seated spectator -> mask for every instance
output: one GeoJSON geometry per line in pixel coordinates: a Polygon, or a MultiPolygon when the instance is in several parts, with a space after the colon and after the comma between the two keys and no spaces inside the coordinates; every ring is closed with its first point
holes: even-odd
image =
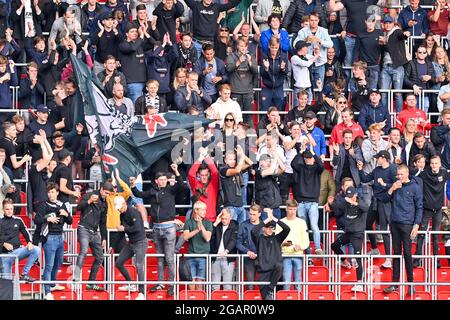
{"type": "MultiPolygon", "coordinates": [[[[228,208],[224,208],[218,216],[213,226],[212,234],[210,244],[211,248],[210,253],[220,256],[211,258],[212,263],[211,268],[211,281],[216,282],[220,282],[222,278],[225,283],[223,286],[223,290],[231,290],[234,273],[236,257],[227,257],[228,254],[236,254],[237,252],[236,243],[239,225],[236,221],[232,219],[232,211],[228,208]]],[[[212,290],[215,291],[220,289],[220,285],[212,285],[212,290]]]]}
{"type": "Polygon", "coordinates": [[[420,132],[424,132],[431,129],[431,125],[426,114],[423,110],[417,108],[417,101],[416,97],[414,93],[407,93],[406,96],[406,106],[401,112],[397,114],[396,121],[397,122],[396,127],[403,133],[406,123],[406,121],[410,120],[414,120],[417,126],[417,130],[420,132]]]}
{"type": "Polygon", "coordinates": [[[273,37],[277,38],[280,46],[281,52],[286,53],[290,50],[290,44],[288,32],[281,28],[281,16],[277,14],[272,14],[268,17],[267,22],[271,29],[266,30],[261,33],[260,43],[262,52],[264,54],[269,54],[270,44],[271,40],[273,37]]]}
{"type": "Polygon", "coordinates": [[[276,106],[271,106],[267,111],[266,115],[263,116],[259,121],[257,127],[257,133],[258,137],[262,137],[264,134],[269,132],[274,129],[278,129],[279,131],[285,133],[286,135],[289,131],[289,127],[282,122],[281,123],[281,118],[278,110],[276,106]]]}
{"type": "Polygon", "coordinates": [[[358,122],[364,131],[365,133],[371,124],[378,123],[382,127],[384,134],[387,134],[391,127],[391,119],[388,108],[381,103],[381,95],[378,89],[371,89],[369,97],[369,103],[364,105],[361,110],[358,118],[358,122]]]}
{"type": "Polygon", "coordinates": [[[280,49],[280,40],[276,37],[272,37],[270,40],[270,48],[267,53],[263,53],[261,68],[261,74],[263,86],[261,93],[261,99],[260,110],[263,111],[267,110],[271,106],[276,106],[281,111],[284,107],[283,103],[285,102],[284,97],[283,85],[288,73],[288,59],[287,54],[280,49]]]}
{"type": "Polygon", "coordinates": [[[117,61],[115,57],[111,55],[105,56],[104,65],[104,70],[98,73],[97,76],[100,82],[103,84],[104,88],[105,98],[113,98],[113,87],[115,83],[119,83],[123,86],[124,90],[124,94],[126,97],[126,90],[127,86],[126,79],[123,73],[117,70],[117,61]]]}
{"type": "Polygon", "coordinates": [[[279,17],[279,21],[285,15],[289,7],[291,2],[287,0],[262,0],[257,3],[254,17],[255,21],[259,25],[259,29],[262,31],[269,29],[270,22],[268,22],[269,17],[273,14],[277,14],[279,17]]]}
{"type": "Polygon", "coordinates": [[[331,133],[331,137],[329,141],[330,146],[336,143],[340,144],[343,143],[343,136],[342,134],[345,129],[350,129],[353,133],[353,139],[355,139],[360,136],[360,137],[364,137],[364,132],[360,125],[353,120],[353,111],[347,107],[342,110],[341,114],[342,122],[336,125],[333,129],[331,133]]]}
{"type": "Polygon", "coordinates": [[[285,118],[285,121],[288,125],[290,121],[295,121],[299,123],[303,123],[304,122],[306,113],[308,113],[313,108],[307,103],[310,99],[308,92],[304,90],[300,91],[299,91],[297,95],[298,99],[298,105],[294,108],[290,109],[285,118]]]}
{"type": "Polygon", "coordinates": [[[115,83],[113,86],[113,97],[109,99],[108,100],[108,104],[114,108],[116,113],[121,114],[127,115],[130,119],[131,118],[135,115],[135,108],[132,101],[128,98],[124,96],[124,89],[121,83],[115,83]]]}
{"type": "Polygon", "coordinates": [[[220,96],[215,103],[212,104],[207,112],[209,112],[216,116],[216,120],[220,127],[222,127],[225,119],[225,115],[229,113],[233,113],[236,123],[243,121],[241,108],[239,104],[231,98],[231,87],[227,84],[222,84],[219,91],[220,96]]]}
{"type": "MultiPolygon", "coordinates": [[[[194,72],[190,72],[187,76],[187,80],[185,85],[181,85],[176,89],[175,94],[174,100],[176,106],[179,111],[187,113],[190,106],[195,106],[201,115],[204,115],[204,110],[210,105],[212,101],[209,95],[205,94],[204,90],[199,89],[198,82],[198,74],[194,72]]],[[[178,85],[178,79],[173,82],[177,81],[178,85]]]]}
{"type": "Polygon", "coordinates": [[[197,50],[192,42],[192,34],[188,32],[181,34],[181,39],[180,43],[176,46],[176,50],[178,50],[177,58],[176,63],[176,68],[185,68],[188,72],[192,72],[195,65],[197,61],[197,50]]]}

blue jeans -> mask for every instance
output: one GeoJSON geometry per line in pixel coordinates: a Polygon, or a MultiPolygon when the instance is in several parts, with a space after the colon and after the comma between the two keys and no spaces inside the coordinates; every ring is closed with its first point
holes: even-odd
{"type": "MultiPolygon", "coordinates": [[[[302,281],[302,272],[303,258],[285,258],[287,257],[283,258],[283,281],[289,283],[284,284],[283,287],[284,290],[290,290],[290,284],[293,273],[294,282],[298,282],[302,281]]],[[[297,284],[295,285],[294,286],[295,290],[301,290],[301,285],[297,284]]]]}
{"type": "MultiPolygon", "coordinates": [[[[281,210],[278,208],[274,208],[276,209],[271,209],[273,210],[273,214],[277,219],[281,219],[281,210]]],[[[263,210],[261,213],[261,215],[260,219],[263,221],[268,217],[267,212],[263,210]]]]}
{"type": "Polygon", "coordinates": [[[284,111],[284,106],[283,102],[286,101],[282,98],[284,98],[283,86],[274,89],[270,88],[262,88],[261,95],[261,102],[260,106],[259,111],[266,111],[270,108],[269,107],[273,106],[277,107],[279,111],[284,111]]]}
{"type": "Polygon", "coordinates": [[[247,188],[249,180],[249,175],[247,171],[243,173],[242,174],[243,181],[243,185],[241,188],[241,192],[243,201],[243,205],[246,206],[247,204],[247,188]]]}
{"type": "Polygon", "coordinates": [[[206,258],[202,257],[191,257],[193,258],[188,258],[188,262],[190,267],[192,279],[194,280],[195,279],[206,280],[206,258]]]}
{"type": "MultiPolygon", "coordinates": [[[[63,262],[64,252],[64,237],[61,233],[61,235],[48,235],[47,241],[44,245],[45,265],[43,276],[43,281],[55,281],[59,269],[63,262]]],[[[50,293],[50,287],[55,285],[49,285],[45,284],[44,287],[45,294],[50,293]]]]}
{"type": "Polygon", "coordinates": [[[40,252],[40,248],[35,245],[31,251],[26,247],[22,247],[18,248],[7,254],[9,257],[2,258],[3,273],[10,274],[12,269],[12,265],[15,261],[15,257],[18,255],[19,261],[29,257],[25,266],[22,272],[23,275],[27,275],[34,263],[39,257],[40,252]]]}
{"type": "Polygon", "coordinates": [[[312,86],[313,88],[317,88],[317,80],[319,80],[320,79],[322,84],[324,84],[325,70],[325,65],[317,66],[316,67],[313,63],[311,71],[312,75],[312,86]]]}
{"type": "Polygon", "coordinates": [[[316,202],[300,202],[298,206],[298,217],[305,219],[305,221],[309,222],[311,228],[313,232],[314,244],[316,250],[321,248],[320,235],[320,231],[318,225],[319,216],[318,203],[316,202]]]}
{"type": "MultiPolygon", "coordinates": [[[[141,204],[143,205],[143,199],[137,197],[132,194],[131,195],[128,201],[129,205],[133,206],[141,204]]],[[[141,191],[143,190],[143,186],[142,179],[139,179],[141,175],[138,175],[136,182],[136,186],[137,190],[141,191]]]]}
{"type": "Polygon", "coordinates": [[[158,258],[158,281],[164,281],[164,275],[165,263],[168,268],[168,281],[174,281],[175,269],[174,255],[175,251],[176,235],[176,226],[169,224],[154,224],[154,228],[153,239],[157,252],[157,253],[164,254],[164,258],[158,258]]]}
{"type": "MultiPolygon", "coordinates": [[[[381,72],[380,85],[381,89],[391,89],[391,85],[395,89],[403,89],[404,70],[403,65],[393,69],[392,65],[384,65],[381,72]]],[[[403,99],[401,93],[395,93],[396,107],[396,112],[402,112],[403,99]]],[[[388,107],[388,97],[387,93],[382,93],[382,103],[388,107]]]]}
{"type": "MultiPolygon", "coordinates": [[[[346,51],[346,55],[344,61],[344,67],[351,67],[353,60],[354,53],[354,49],[356,42],[356,38],[345,36],[344,41],[346,51]]],[[[345,69],[345,73],[350,80],[350,74],[351,74],[349,69],[345,69]]]]}
{"type": "Polygon", "coordinates": [[[380,67],[377,65],[373,66],[368,66],[369,75],[368,82],[368,89],[370,90],[378,88],[379,77],[380,71],[380,67]]]}
{"type": "Polygon", "coordinates": [[[241,223],[245,221],[249,218],[248,212],[246,211],[244,207],[226,207],[232,212],[232,216],[231,219],[234,220],[240,224],[241,223]]]}
{"type": "Polygon", "coordinates": [[[132,100],[133,104],[134,104],[138,97],[139,97],[142,95],[145,84],[144,82],[140,83],[131,83],[127,84],[127,89],[128,97],[132,100]]]}

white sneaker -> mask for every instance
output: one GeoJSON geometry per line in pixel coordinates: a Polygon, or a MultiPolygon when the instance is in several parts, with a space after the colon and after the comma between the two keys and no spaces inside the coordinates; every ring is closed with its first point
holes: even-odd
{"type": "Polygon", "coordinates": [[[356,285],[351,288],[351,291],[356,292],[364,292],[363,286],[359,284],[356,285]]]}
{"type": "Polygon", "coordinates": [[[391,258],[387,258],[383,264],[382,265],[383,268],[392,268],[392,260],[391,258]]]}
{"type": "Polygon", "coordinates": [[[119,286],[118,291],[134,292],[138,291],[137,286],[135,285],[125,285],[120,287],[119,286]]]}
{"type": "Polygon", "coordinates": [[[50,288],[50,290],[51,292],[56,291],[61,291],[67,289],[64,286],[57,284],[55,286],[50,288]]]}
{"type": "Polygon", "coordinates": [[[145,297],[143,293],[139,293],[137,297],[136,296],[135,300],[145,300],[145,297]]]}
{"type": "Polygon", "coordinates": [[[47,293],[49,294],[45,295],[44,299],[47,300],[54,300],[54,297],[52,293],[47,293]]]}

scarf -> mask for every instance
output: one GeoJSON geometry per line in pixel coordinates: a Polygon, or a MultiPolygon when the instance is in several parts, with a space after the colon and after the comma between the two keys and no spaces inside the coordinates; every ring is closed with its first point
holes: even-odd
{"type": "MultiPolygon", "coordinates": [[[[146,93],[145,96],[145,109],[149,106],[151,105],[155,107],[157,109],[157,113],[159,113],[160,106],[160,102],[158,94],[154,99],[150,97],[148,93],[146,93]]],[[[144,113],[145,115],[145,112],[144,113]]]]}
{"type": "Polygon", "coordinates": [[[183,48],[182,44],[181,43],[177,46],[179,46],[179,51],[183,59],[183,65],[184,63],[186,70],[187,68],[190,73],[192,71],[193,63],[192,65],[191,54],[191,48],[186,48],[188,49],[183,48]]]}

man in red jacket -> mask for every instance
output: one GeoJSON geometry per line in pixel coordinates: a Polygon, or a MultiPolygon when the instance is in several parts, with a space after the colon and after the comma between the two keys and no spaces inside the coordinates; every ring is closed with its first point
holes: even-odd
{"type": "Polygon", "coordinates": [[[331,137],[329,143],[331,147],[334,143],[341,144],[343,143],[343,131],[347,129],[351,130],[353,133],[353,138],[355,139],[359,136],[364,137],[364,132],[360,125],[353,120],[353,111],[347,107],[342,110],[341,115],[343,121],[334,127],[331,133],[331,137]]]}
{"type": "Polygon", "coordinates": [[[418,132],[426,133],[424,132],[431,129],[431,125],[427,116],[425,112],[422,110],[416,108],[417,103],[416,96],[412,93],[408,93],[406,96],[406,105],[404,109],[397,115],[396,123],[396,127],[403,133],[404,128],[407,121],[411,119],[415,120],[417,127],[418,132]]]}

